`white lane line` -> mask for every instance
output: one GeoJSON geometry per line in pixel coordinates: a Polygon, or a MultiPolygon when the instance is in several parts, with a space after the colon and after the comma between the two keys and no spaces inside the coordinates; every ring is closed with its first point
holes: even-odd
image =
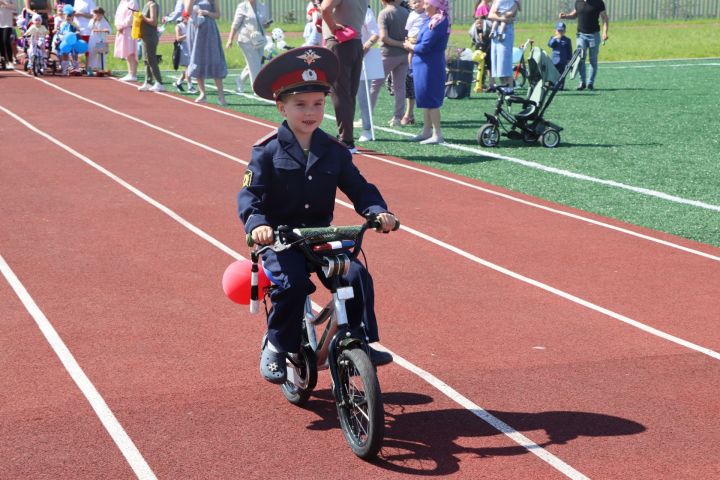
{"type": "Polygon", "coordinates": [[[574,213],[561,210],[543,205],[513,196],[509,194],[493,190],[461,180],[450,177],[414,166],[408,165],[385,158],[366,153],[365,156],[372,158],[378,161],[431,176],[489,194],[496,196],[531,207],[574,219],[608,229],[639,238],[688,253],[706,258],[712,260],[720,262],[720,256],[714,255],[654,237],[587,217],[574,213]]]}
{"type": "MultiPolygon", "coordinates": [[[[427,175],[443,180],[529,206],[612,230],[692,254],[720,262],[720,256],[714,255],[664,240],[603,222],[591,218],[542,205],[504,193],[496,191],[415,166],[408,165],[367,153],[361,153],[362,156],[422,174],[427,175]]],[[[181,96],[170,94],[162,94],[168,98],[207,109],[231,117],[263,126],[272,129],[277,129],[276,125],[268,124],[223,110],[211,107],[205,104],[197,104],[181,96]]],[[[247,94],[240,94],[244,97],[272,103],[268,100],[257,98],[247,94]]],[[[233,92],[226,89],[226,93],[233,94],[233,92]]],[[[335,119],[328,115],[324,116],[335,119]]],[[[126,82],[117,81],[122,84],[126,82]]]]}
{"type": "Polygon", "coordinates": [[[708,63],[677,64],[668,64],[646,65],[636,65],[610,66],[612,65],[603,66],[603,70],[608,69],[608,70],[617,69],[636,69],[659,68],[667,68],[665,67],[674,68],[697,67],[702,67],[711,66],[715,67],[720,66],[720,63],[710,62],[708,63]]]}
{"type": "MultiPolygon", "coordinates": [[[[545,291],[610,317],[658,337],[704,354],[716,359],[720,359],[720,354],[712,350],[693,343],[667,333],[618,313],[582,299],[574,295],[512,271],[476,256],[459,248],[404,225],[401,225],[401,229],[417,237],[425,240],[467,259],[527,284],[540,288],[545,291]]],[[[168,131],[121,112],[116,112],[124,117],[144,124],[163,132],[168,131]]],[[[175,137],[211,151],[217,150],[173,133],[175,137]]],[[[78,98],[88,101],[114,113],[117,111],[69,92],[78,98]]],[[[245,161],[224,153],[223,156],[234,161],[247,165],[245,161]]],[[[353,211],[353,206],[337,198],[335,202],[353,211]]],[[[0,106],[0,108],[12,115],[12,113],[0,106]]]]}
{"type": "Polygon", "coordinates": [[[720,353],[685,340],[670,334],[588,301],[528,277],[522,275],[471,254],[451,245],[428,236],[409,227],[404,228],[415,235],[484,266],[522,282],[536,287],[594,311],[612,318],[650,334],[706,355],[720,361],[720,353]]]}
{"type": "Polygon", "coordinates": [[[516,443],[538,457],[569,478],[576,480],[587,479],[589,478],[563,461],[556,457],[522,434],[466,397],[444,382],[428,372],[418,367],[397,354],[384,347],[379,349],[390,352],[394,358],[394,363],[415,374],[432,386],[488,424],[511,439],[516,443]]]}
{"type": "MultiPolygon", "coordinates": [[[[713,56],[709,57],[688,57],[670,58],[660,59],[638,60],[627,60],[605,61],[599,61],[600,65],[623,64],[642,64],[647,63],[654,64],[652,63],[673,62],[678,62],[683,61],[687,62],[710,61],[720,60],[720,58],[713,56]]],[[[692,65],[692,63],[688,63],[688,65],[692,65]]]]}
{"type": "MultiPolygon", "coordinates": [[[[504,160],[513,163],[545,172],[579,180],[630,191],[639,194],[675,203],[687,205],[713,211],[720,212],[720,205],[711,204],[697,200],[689,199],[655,190],[591,176],[514,157],[495,153],[488,150],[448,142],[444,142],[442,145],[451,149],[475,154],[500,160],[504,160]]],[[[376,130],[390,133],[400,136],[411,137],[415,134],[386,127],[375,126],[376,130]]],[[[227,93],[239,95],[259,102],[272,103],[271,101],[247,94],[237,94],[228,90],[223,90],[227,93]]],[[[241,115],[236,117],[246,121],[251,121],[241,115]]],[[[326,113],[325,117],[334,120],[333,116],[326,113]]]]}
{"type": "MultiPolygon", "coordinates": [[[[579,480],[587,478],[558,458],[553,455],[477,405],[471,402],[440,380],[411,363],[403,359],[402,366],[414,373],[424,372],[424,379],[434,385],[444,385],[446,388],[439,390],[443,393],[454,392],[455,396],[448,397],[465,408],[469,405],[473,406],[472,412],[484,421],[526,449],[571,478],[579,480]],[[485,414],[477,415],[481,411],[485,414]]],[[[236,259],[243,259],[243,256],[191,223],[175,212],[77,151],[66,145],[47,133],[42,131],[12,112],[0,105],[0,109],[37,134],[84,162],[164,213],[184,227],[236,259]]],[[[319,305],[313,304],[316,311],[320,310],[319,305]]]]}
{"type": "Polygon", "coordinates": [[[146,480],[156,480],[155,475],[135,445],[93,384],[76,361],[74,357],[57,332],[10,267],[0,253],[0,270],[7,281],[32,317],[66,370],[70,375],[125,458],[139,479],[146,480]]]}

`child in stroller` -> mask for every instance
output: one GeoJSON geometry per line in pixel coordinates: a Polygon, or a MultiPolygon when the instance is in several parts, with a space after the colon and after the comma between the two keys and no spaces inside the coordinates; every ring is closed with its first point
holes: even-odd
{"type": "Polygon", "coordinates": [[[494,147],[498,145],[501,133],[511,139],[521,139],[527,143],[532,144],[539,140],[544,147],[553,148],[559,144],[561,127],[544,119],[543,115],[551,103],[565,78],[570,72],[575,77],[582,55],[582,49],[577,49],[563,72],[559,73],[543,50],[538,47],[533,47],[527,63],[529,84],[527,98],[507,94],[504,89],[498,89],[498,97],[494,114],[485,113],[487,121],[478,131],[477,140],[482,147],[494,147]],[[513,104],[518,104],[522,106],[522,111],[513,114],[511,110],[513,104]],[[505,123],[509,124],[509,130],[505,123]]]}

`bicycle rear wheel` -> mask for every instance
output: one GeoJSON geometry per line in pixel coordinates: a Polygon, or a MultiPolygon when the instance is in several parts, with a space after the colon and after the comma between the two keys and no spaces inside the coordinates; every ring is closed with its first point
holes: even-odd
{"type": "Polygon", "coordinates": [[[343,351],[338,358],[338,368],[340,384],[336,386],[336,396],[337,408],[343,433],[354,454],[363,459],[369,459],[375,456],[380,449],[384,435],[384,408],[379,384],[375,370],[366,353],[362,349],[356,348],[343,351]]]}

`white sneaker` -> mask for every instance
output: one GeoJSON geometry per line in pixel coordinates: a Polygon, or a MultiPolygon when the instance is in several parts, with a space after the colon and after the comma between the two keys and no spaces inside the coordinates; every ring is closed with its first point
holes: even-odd
{"type": "Polygon", "coordinates": [[[363,131],[359,138],[358,137],[358,142],[362,142],[371,141],[373,140],[372,136],[372,132],[368,130],[363,130],[363,131]]]}
{"type": "Polygon", "coordinates": [[[237,78],[236,81],[236,92],[239,94],[243,94],[244,92],[244,85],[242,80],[239,79],[241,78],[237,78]]]}
{"type": "Polygon", "coordinates": [[[402,125],[400,119],[394,118],[392,118],[388,123],[389,126],[394,127],[402,125]]]}
{"type": "Polygon", "coordinates": [[[149,83],[144,83],[137,89],[140,91],[150,91],[152,87],[149,83]]]}
{"type": "Polygon", "coordinates": [[[137,77],[129,74],[128,74],[123,77],[122,77],[118,80],[125,82],[131,82],[137,81],[137,77]]]}
{"type": "Polygon", "coordinates": [[[159,83],[155,83],[149,90],[153,92],[165,92],[165,88],[162,84],[158,82],[159,83]]]}
{"type": "Polygon", "coordinates": [[[192,94],[197,93],[197,91],[194,87],[194,86],[191,85],[188,89],[188,93],[192,94]]]}
{"type": "Polygon", "coordinates": [[[424,145],[435,144],[439,144],[444,142],[444,140],[442,136],[437,136],[433,135],[431,137],[421,141],[419,143],[424,145]]]}

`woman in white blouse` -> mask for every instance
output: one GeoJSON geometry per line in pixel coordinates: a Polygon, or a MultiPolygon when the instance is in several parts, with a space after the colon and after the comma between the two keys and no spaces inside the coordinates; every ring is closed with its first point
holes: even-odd
{"type": "Polygon", "coordinates": [[[266,43],[265,30],[271,22],[268,17],[266,6],[262,2],[254,0],[244,0],[238,4],[234,17],[229,38],[225,46],[228,50],[237,36],[238,45],[243,51],[247,66],[236,80],[237,90],[241,94],[244,90],[243,83],[249,75],[251,86],[261,67],[261,61],[266,43]]]}

